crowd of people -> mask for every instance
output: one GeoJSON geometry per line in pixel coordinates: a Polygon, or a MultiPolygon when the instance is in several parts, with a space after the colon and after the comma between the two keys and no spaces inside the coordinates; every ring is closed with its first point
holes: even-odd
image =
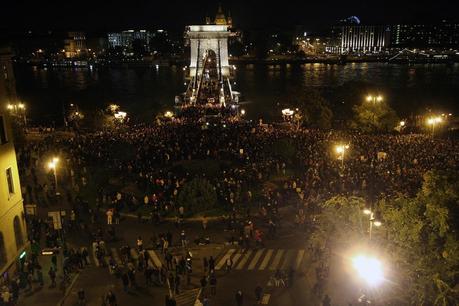
{"type": "MultiPolygon", "coordinates": [[[[279,198],[278,190],[282,196],[288,191],[293,191],[305,205],[339,194],[355,194],[375,199],[383,195],[406,194],[411,195],[416,193],[421,184],[423,174],[429,169],[457,169],[459,158],[458,142],[450,139],[433,139],[424,135],[365,135],[353,132],[313,130],[304,129],[296,130],[278,127],[263,127],[249,123],[173,123],[157,125],[135,125],[123,130],[80,134],[75,137],[58,141],[54,139],[31,145],[18,153],[21,169],[28,169],[34,177],[40,155],[50,151],[63,155],[70,166],[62,169],[68,177],[73,177],[76,192],[88,184],[89,171],[96,180],[96,173],[104,172],[109,182],[117,180],[119,190],[107,188],[100,183],[97,198],[87,200],[96,201],[98,205],[113,206],[117,209],[127,209],[134,210],[141,205],[149,205],[162,212],[179,210],[176,204],[177,196],[183,186],[194,176],[205,176],[216,189],[219,203],[230,210],[234,207],[248,206],[254,195],[265,197],[263,205],[275,205],[279,198]],[[194,171],[187,168],[186,162],[219,160],[218,168],[194,171]],[[334,146],[340,143],[349,145],[342,164],[338,155],[334,150],[334,146]],[[271,178],[282,176],[283,187],[266,184],[271,178]]],[[[51,190],[49,186],[36,186],[27,186],[27,191],[38,190],[51,190]]]]}
{"type": "MultiPolygon", "coordinates": [[[[17,151],[20,174],[31,179],[22,187],[27,202],[32,198],[41,205],[54,201],[52,196],[57,186],[53,186],[52,172],[46,184],[38,178],[42,163],[52,156],[59,156],[65,166],[59,167],[59,175],[71,181],[71,192],[64,195],[70,203],[75,204],[69,224],[76,222],[80,211],[94,209],[106,212],[108,225],[118,224],[121,211],[137,211],[143,206],[152,207],[151,220],[158,223],[164,215],[176,215],[178,224],[193,208],[178,205],[177,199],[184,186],[195,177],[206,178],[215,189],[218,204],[227,211],[225,219],[228,230],[240,229],[239,245],[248,246],[253,239],[257,246],[264,244],[262,230],[250,230],[250,217],[255,207],[268,229],[268,236],[275,237],[278,207],[288,203],[298,205],[294,222],[297,227],[304,226],[307,213],[315,209],[317,203],[339,194],[358,195],[373,201],[382,197],[400,194],[413,195],[420,189],[424,172],[433,169],[459,169],[459,142],[453,139],[434,139],[425,135],[368,135],[350,131],[335,131],[296,129],[281,125],[266,126],[249,122],[209,121],[181,121],[158,122],[152,125],[143,124],[123,126],[115,130],[79,133],[69,137],[48,136],[40,142],[30,143],[17,151]],[[335,151],[337,144],[348,146],[344,155],[335,151]],[[81,192],[90,185],[96,188],[96,195],[81,192]],[[244,222],[239,225],[236,215],[243,216],[244,222]],[[198,165],[189,166],[197,161],[198,165]]],[[[180,292],[180,278],[186,275],[186,258],[170,261],[164,270],[149,267],[146,252],[139,252],[145,257],[140,267],[127,265],[128,269],[119,275],[125,288],[135,287],[135,271],[143,271],[148,284],[169,282],[176,293],[180,292]]],[[[164,245],[170,239],[163,234],[153,243],[161,248],[166,259],[171,257],[164,245]]],[[[71,255],[78,268],[87,254],[75,249],[71,255]]],[[[49,229],[46,233],[47,244],[52,246],[57,238],[55,232],[49,229]]],[[[215,282],[211,273],[201,283],[215,282]]],[[[30,227],[32,238],[38,231],[35,226],[30,227]]],[[[274,279],[279,282],[284,278],[279,276],[274,279]]],[[[92,218],[97,218],[97,214],[90,214],[92,218]]]]}

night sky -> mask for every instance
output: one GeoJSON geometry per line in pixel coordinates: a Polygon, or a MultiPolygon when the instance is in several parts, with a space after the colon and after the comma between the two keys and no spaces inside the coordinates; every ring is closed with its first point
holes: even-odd
{"type": "MultiPolygon", "coordinates": [[[[188,24],[198,24],[203,22],[206,15],[214,16],[219,2],[210,0],[186,1],[165,0],[159,1],[130,0],[120,1],[103,0],[57,1],[52,0],[44,1],[31,1],[15,0],[1,3],[0,30],[45,30],[49,29],[58,30],[94,30],[99,31],[132,28],[158,28],[181,29],[188,24]]],[[[230,10],[236,26],[242,28],[256,28],[268,26],[285,26],[304,25],[313,29],[328,25],[338,20],[355,14],[365,23],[385,24],[403,22],[419,22],[438,21],[444,19],[457,20],[459,16],[452,0],[420,1],[389,0],[369,1],[336,0],[330,1],[322,0],[308,1],[254,0],[236,1],[220,1],[225,11],[230,10]]]]}

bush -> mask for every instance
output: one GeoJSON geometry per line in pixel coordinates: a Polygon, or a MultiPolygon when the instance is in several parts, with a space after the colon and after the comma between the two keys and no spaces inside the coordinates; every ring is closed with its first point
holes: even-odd
{"type": "Polygon", "coordinates": [[[206,179],[202,178],[195,178],[187,183],[179,193],[177,201],[178,205],[184,207],[186,214],[196,213],[201,211],[208,210],[215,208],[217,201],[217,195],[213,185],[206,179]]]}

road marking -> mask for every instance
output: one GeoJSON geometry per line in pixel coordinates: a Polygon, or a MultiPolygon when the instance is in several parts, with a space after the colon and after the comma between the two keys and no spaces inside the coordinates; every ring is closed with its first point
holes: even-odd
{"type": "Polygon", "coordinates": [[[248,267],[248,270],[253,270],[259,259],[263,253],[265,249],[261,249],[257,251],[257,252],[250,263],[248,267]]]}
{"type": "Polygon", "coordinates": [[[131,248],[130,251],[130,252],[132,259],[137,260],[138,260],[139,254],[135,248],[131,248]]]}
{"type": "Polygon", "coordinates": [[[302,261],[303,257],[305,253],[305,250],[299,250],[296,258],[296,269],[298,269],[302,261]]]}
{"type": "Polygon", "coordinates": [[[225,263],[227,259],[231,257],[231,256],[235,251],[235,249],[229,249],[227,252],[221,259],[215,267],[216,270],[220,270],[225,263]]]}
{"type": "Polygon", "coordinates": [[[289,264],[290,265],[294,254],[294,250],[287,250],[281,269],[285,270],[285,269],[289,268],[289,264]]]}
{"type": "Polygon", "coordinates": [[[270,298],[270,294],[264,294],[261,301],[261,304],[266,305],[269,303],[270,298]]]}
{"type": "Polygon", "coordinates": [[[270,259],[273,252],[273,250],[271,249],[269,249],[266,254],[259,268],[259,270],[264,270],[266,267],[270,259]]]}
{"type": "Polygon", "coordinates": [[[148,250],[148,255],[149,253],[151,260],[152,258],[153,263],[157,268],[161,268],[162,266],[162,264],[159,258],[154,250],[148,250]]]}
{"type": "Polygon", "coordinates": [[[232,259],[232,268],[236,265],[239,259],[242,255],[242,253],[236,253],[232,259]]]}
{"type": "Polygon", "coordinates": [[[237,270],[241,270],[244,266],[250,257],[251,253],[252,255],[252,250],[248,250],[236,268],[237,270]]]}
{"type": "Polygon", "coordinates": [[[276,254],[272,264],[271,263],[270,270],[276,270],[279,264],[281,259],[284,252],[284,250],[280,249],[279,249],[276,254]]]}
{"type": "Polygon", "coordinates": [[[195,305],[196,301],[198,298],[200,294],[201,290],[200,288],[195,288],[197,289],[193,289],[185,291],[175,296],[175,299],[178,306],[182,306],[181,305],[185,306],[195,305]]]}

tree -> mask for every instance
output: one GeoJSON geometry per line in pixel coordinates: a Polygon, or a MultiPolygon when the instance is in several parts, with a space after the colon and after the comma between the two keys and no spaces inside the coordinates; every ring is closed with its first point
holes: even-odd
{"type": "Polygon", "coordinates": [[[397,124],[398,120],[397,114],[395,112],[385,101],[373,102],[364,101],[360,104],[353,106],[354,115],[354,119],[351,125],[354,129],[355,128],[359,129],[365,132],[388,132],[394,129],[397,124]]]}
{"type": "Polygon", "coordinates": [[[365,237],[367,228],[364,223],[367,218],[363,213],[363,209],[365,208],[365,200],[360,197],[354,197],[336,196],[320,204],[321,212],[318,218],[318,225],[311,238],[314,245],[319,248],[323,248],[327,240],[333,239],[345,243],[349,243],[355,241],[360,241],[365,237]]]}
{"type": "Polygon", "coordinates": [[[195,178],[184,185],[183,189],[180,192],[177,199],[178,205],[184,207],[186,212],[190,213],[194,213],[211,209],[215,207],[217,203],[217,195],[214,187],[207,179],[201,178],[195,178]]]}
{"type": "Polygon", "coordinates": [[[387,242],[393,255],[393,262],[399,269],[400,274],[403,279],[399,283],[404,283],[404,289],[411,304],[420,305],[457,305],[459,301],[459,293],[455,287],[457,283],[459,274],[459,247],[457,230],[459,223],[459,188],[458,173],[452,172],[429,172],[424,175],[424,182],[421,190],[415,198],[406,198],[402,197],[386,203],[382,209],[384,222],[388,238],[387,242]]]}
{"type": "MultiPolygon", "coordinates": [[[[391,286],[398,286],[401,297],[391,293],[390,297],[396,300],[395,304],[424,305],[439,305],[446,306],[459,304],[459,294],[457,287],[459,276],[459,246],[457,229],[459,225],[459,184],[457,172],[435,171],[425,173],[422,187],[416,196],[411,198],[402,196],[378,202],[376,206],[377,212],[381,213],[383,226],[374,233],[372,248],[381,253],[388,254],[386,260],[395,279],[391,286]]],[[[362,210],[365,206],[365,202],[362,198],[341,196],[332,198],[320,205],[321,213],[318,217],[318,225],[311,236],[312,242],[316,247],[321,248],[330,240],[351,244],[358,243],[366,238],[368,217],[362,214],[362,210]]]]}
{"type": "Polygon", "coordinates": [[[297,90],[288,90],[295,93],[295,95],[287,98],[293,109],[298,108],[299,116],[293,118],[296,124],[299,125],[305,124],[311,127],[327,129],[331,128],[333,116],[333,113],[328,102],[321,93],[321,92],[315,89],[297,90]]]}

